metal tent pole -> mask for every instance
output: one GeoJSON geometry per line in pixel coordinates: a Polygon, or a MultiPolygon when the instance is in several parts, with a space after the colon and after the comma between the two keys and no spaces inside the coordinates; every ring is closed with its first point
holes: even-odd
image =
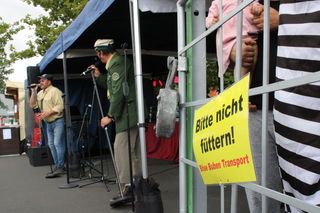
{"type": "Polygon", "coordinates": [[[148,178],[147,162],[146,147],[145,128],[144,101],[143,96],[144,98],[143,85],[142,67],[141,50],[140,29],[139,14],[138,0],[130,0],[130,14],[131,24],[132,40],[134,52],[135,77],[136,87],[137,100],[138,116],[138,123],[140,140],[141,152],[142,173],[142,177],[145,179],[148,178]]]}
{"type": "MultiPolygon", "coordinates": [[[[192,78],[191,80],[192,84],[187,86],[192,90],[191,101],[206,99],[206,89],[207,85],[206,80],[206,39],[203,39],[192,47],[192,78]],[[197,83],[202,81],[202,84],[197,83]]],[[[207,213],[207,185],[204,184],[199,170],[198,168],[193,168],[193,198],[194,202],[193,206],[194,212],[199,212],[207,213]]],[[[196,38],[198,36],[206,30],[205,25],[206,11],[205,4],[206,2],[202,0],[192,0],[192,11],[196,11],[192,13],[192,38],[196,38]]],[[[192,144],[193,130],[193,113],[191,112],[188,118],[191,131],[190,132],[190,145],[192,144]]],[[[194,108],[198,109],[199,107],[194,108]]]]}
{"type": "MultiPolygon", "coordinates": [[[[65,116],[66,132],[65,132],[67,140],[66,143],[67,153],[67,162],[66,160],[67,168],[67,183],[60,185],[59,188],[64,189],[73,188],[78,187],[78,184],[70,183],[69,178],[69,158],[71,151],[71,145],[70,147],[71,141],[71,137],[70,139],[71,133],[70,131],[71,127],[71,119],[69,103],[68,83],[67,76],[67,64],[66,55],[64,51],[63,53],[63,66],[64,86],[64,93],[65,95],[64,99],[65,107],[65,116]]],[[[62,50],[63,48],[63,35],[62,38],[62,50]]]]}

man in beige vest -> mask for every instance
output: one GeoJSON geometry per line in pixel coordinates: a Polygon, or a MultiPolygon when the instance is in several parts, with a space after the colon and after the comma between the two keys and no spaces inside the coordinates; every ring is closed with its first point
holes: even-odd
{"type": "Polygon", "coordinates": [[[52,85],[53,76],[48,74],[44,74],[40,76],[39,84],[32,88],[31,87],[30,107],[34,109],[41,109],[37,116],[46,123],[48,142],[54,162],[55,167],[52,174],[61,174],[65,173],[64,163],[65,145],[65,134],[63,113],[64,107],[62,96],[62,92],[57,88],[52,85]],[[38,87],[42,90],[37,93],[38,87]]]}

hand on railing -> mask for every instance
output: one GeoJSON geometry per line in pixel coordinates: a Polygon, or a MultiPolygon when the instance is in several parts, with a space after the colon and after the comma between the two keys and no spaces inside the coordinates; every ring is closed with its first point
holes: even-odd
{"type": "MultiPolygon", "coordinates": [[[[257,7],[252,7],[251,13],[252,13],[254,17],[253,18],[253,22],[257,27],[258,29],[262,31],[264,26],[264,17],[263,6],[255,6],[257,7]]],[[[279,24],[279,12],[276,10],[272,8],[270,8],[270,30],[273,30],[277,28],[279,24]]]]}
{"type": "MultiPolygon", "coordinates": [[[[250,37],[245,37],[247,38],[243,38],[242,51],[242,66],[245,67],[250,67],[252,66],[254,62],[254,58],[257,53],[256,54],[254,46],[256,43],[256,41],[250,37]]],[[[235,63],[236,59],[236,45],[234,45],[232,49],[230,54],[230,58],[231,62],[235,63]]]]}

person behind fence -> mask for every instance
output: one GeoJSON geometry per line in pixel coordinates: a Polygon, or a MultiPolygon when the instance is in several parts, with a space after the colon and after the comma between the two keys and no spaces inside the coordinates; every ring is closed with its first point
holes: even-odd
{"type": "Polygon", "coordinates": [[[39,119],[44,121],[46,124],[48,143],[54,161],[55,167],[52,172],[55,174],[61,174],[65,173],[64,161],[65,149],[65,135],[64,120],[63,115],[64,105],[62,97],[62,92],[57,88],[52,85],[53,76],[49,74],[44,74],[40,76],[39,84],[38,84],[31,88],[30,107],[34,109],[40,109],[40,111],[37,115],[39,119]],[[38,87],[42,90],[37,93],[38,87]]]}
{"type": "MultiPolygon", "coordinates": [[[[262,95],[257,95],[249,97],[251,104],[255,106],[249,114],[250,140],[257,180],[257,184],[261,184],[262,176],[262,149],[261,145],[262,125],[262,95]]],[[[276,191],[281,191],[281,181],[278,167],[279,163],[277,157],[272,111],[273,107],[274,99],[273,93],[269,93],[269,103],[268,107],[267,122],[268,120],[267,132],[268,138],[266,146],[267,159],[266,186],[267,187],[276,191]]],[[[269,83],[275,83],[275,72],[277,49],[277,45],[279,18],[279,1],[270,1],[270,42],[269,46],[270,50],[269,67],[269,83]]],[[[259,28],[258,38],[256,42],[259,48],[258,49],[257,62],[254,70],[252,74],[251,88],[262,86],[263,76],[263,31],[263,18],[264,12],[255,13],[253,10],[253,18],[252,22],[259,28]]],[[[255,51],[252,45],[253,39],[248,37],[243,39],[242,48],[242,63],[249,66],[253,64],[255,51]]],[[[258,213],[262,212],[262,199],[259,193],[246,189],[246,193],[248,201],[249,207],[251,213],[258,213]]],[[[267,198],[267,205],[268,212],[276,213],[280,212],[280,202],[270,198],[267,198]]],[[[235,62],[236,58],[236,44],[232,50],[229,59],[235,62]]],[[[259,3],[263,4],[263,0],[259,1],[259,3]]]]}
{"type": "MultiPolygon", "coordinates": [[[[114,41],[111,39],[99,39],[94,43],[94,48],[100,60],[104,63],[106,63],[107,74],[102,74],[97,67],[90,65],[94,70],[94,75],[98,84],[107,89],[107,95],[110,102],[109,110],[107,116],[101,119],[101,127],[104,127],[114,121],[116,128],[116,133],[114,147],[116,166],[119,172],[119,180],[122,186],[123,194],[126,201],[130,202],[132,198],[131,194],[130,180],[128,144],[128,129],[130,133],[131,151],[133,176],[141,174],[140,146],[139,141],[137,110],[134,75],[133,64],[128,58],[125,65],[124,57],[117,52],[114,47],[114,41]],[[123,93],[123,83],[127,80],[129,89],[128,102],[128,106],[124,106],[126,105],[125,97],[123,93]],[[126,113],[126,107],[128,107],[129,114],[126,113]],[[128,127],[127,120],[129,118],[129,125],[128,127]]],[[[109,203],[117,202],[121,197],[119,196],[112,199],[109,203]]]]}
{"type": "MultiPolygon", "coordinates": [[[[223,60],[223,64],[221,64],[221,58],[220,54],[217,54],[219,66],[223,66],[222,72],[219,71],[218,77],[222,77],[228,68],[230,64],[230,53],[236,42],[237,27],[237,18],[238,17],[234,16],[223,25],[223,50],[223,54],[222,56],[223,60]]],[[[243,26],[242,33],[244,38],[249,37],[256,39],[257,34],[258,30],[257,26],[252,22],[253,16],[251,10],[258,14],[262,12],[263,6],[256,1],[255,1],[243,10],[243,26]]],[[[214,25],[219,19],[219,0],[213,0],[211,6],[210,6],[208,15],[206,19],[206,27],[208,28],[214,25]]],[[[226,16],[228,14],[237,7],[237,0],[222,0],[222,16],[226,16]]],[[[253,71],[256,62],[256,58],[255,56],[253,63],[248,66],[242,66],[241,72],[241,76],[243,76],[249,72],[253,71]]],[[[221,31],[220,27],[217,33],[216,40],[217,53],[221,52],[220,51],[220,38],[219,34],[221,31]]],[[[252,45],[256,53],[257,51],[257,44],[253,41],[252,45]]]]}
{"type": "MultiPolygon", "coordinates": [[[[294,197],[312,205],[320,206],[320,97],[320,81],[310,83],[285,89],[275,91],[274,115],[275,133],[281,174],[283,187],[283,192],[287,195],[294,197]]],[[[280,0],[280,20],[278,40],[278,48],[276,70],[276,77],[277,81],[284,81],[296,78],[300,78],[320,71],[320,1],[286,1],[280,0]]],[[[293,206],[285,205],[285,212],[300,213],[305,212],[293,206]]]]}

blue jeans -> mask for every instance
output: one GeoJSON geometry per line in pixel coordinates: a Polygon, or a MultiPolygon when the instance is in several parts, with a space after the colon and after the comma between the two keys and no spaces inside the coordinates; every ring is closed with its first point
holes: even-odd
{"type": "Polygon", "coordinates": [[[50,148],[54,162],[57,168],[62,168],[64,165],[65,144],[65,136],[64,119],[60,118],[55,121],[51,123],[46,123],[47,127],[48,144],[50,148]]]}

